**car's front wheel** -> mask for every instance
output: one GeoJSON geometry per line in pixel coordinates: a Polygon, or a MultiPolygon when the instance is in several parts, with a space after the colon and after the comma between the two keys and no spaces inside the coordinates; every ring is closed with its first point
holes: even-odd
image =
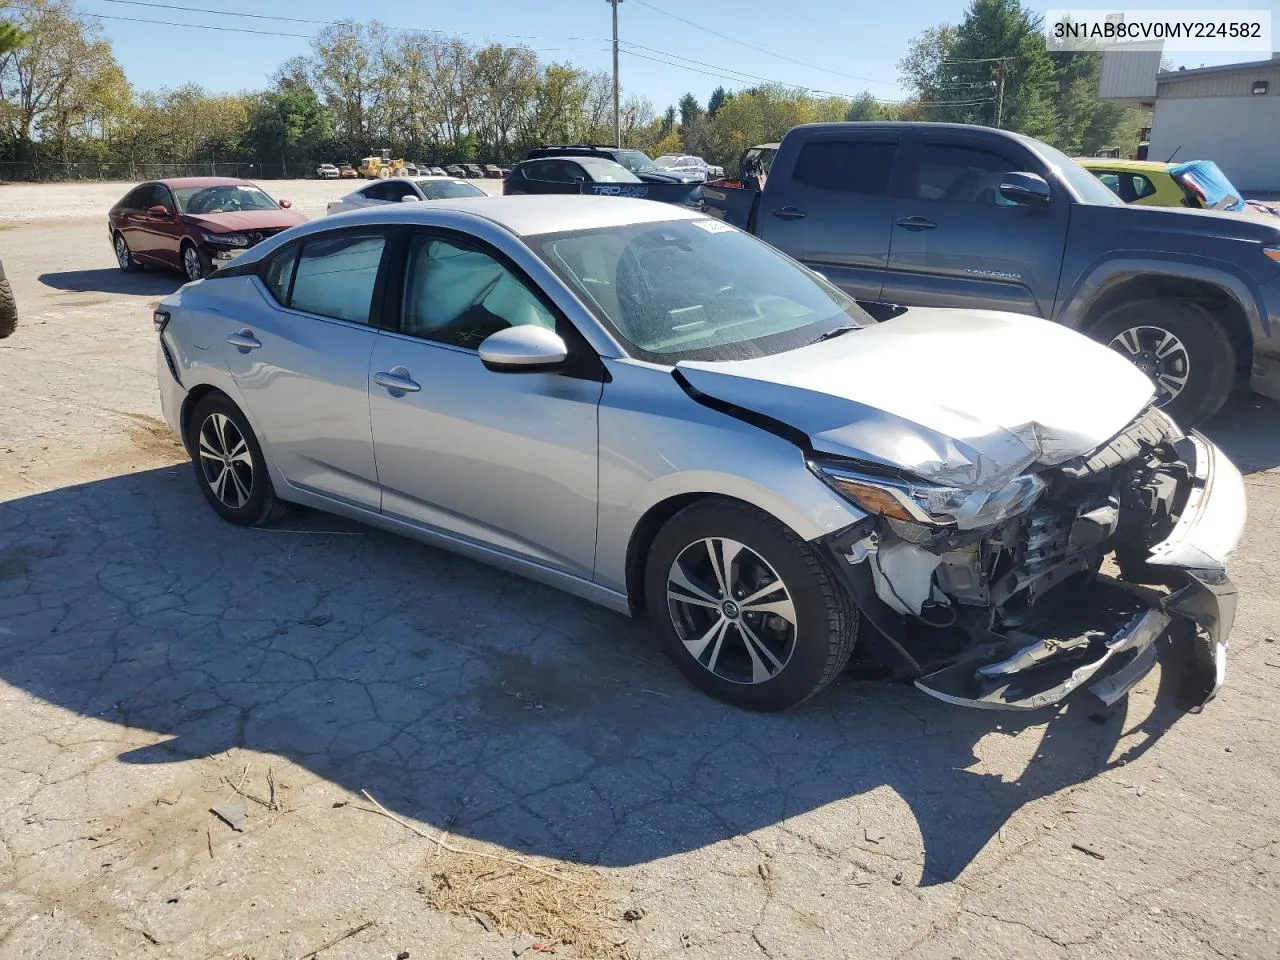
{"type": "Polygon", "coordinates": [[[645,595],[648,611],[661,633],[665,652],[688,679],[708,694],[749,710],[776,711],[796,705],[821,690],[845,668],[854,648],[858,623],[857,609],[816,550],[776,520],[744,504],[720,499],[701,501],[679,512],[664,526],[652,544],[646,566],[645,595]]]}
{"type": "Polygon", "coordinates": [[[242,412],[223,394],[211,393],[199,401],[192,414],[189,426],[189,445],[198,485],[209,504],[224,520],[239,525],[262,525],[278,519],[288,509],[276,497],[259,443],[242,412]]]}
{"type": "Polygon", "coordinates": [[[1193,301],[1169,299],[1144,299],[1122,304],[1106,312],[1088,331],[1093,338],[1111,347],[1139,367],[1156,385],[1156,404],[1183,426],[1195,426],[1212,416],[1225,402],[1233,387],[1236,370],[1235,352],[1228,332],[1206,307],[1193,301]]]}
{"type": "Polygon", "coordinates": [[[189,282],[199,280],[208,275],[212,270],[212,264],[208,255],[192,244],[184,244],[182,251],[183,272],[189,282]]]}

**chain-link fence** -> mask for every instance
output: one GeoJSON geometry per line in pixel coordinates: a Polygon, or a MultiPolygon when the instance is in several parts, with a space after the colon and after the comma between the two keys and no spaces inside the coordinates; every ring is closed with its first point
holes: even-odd
{"type": "Polygon", "coordinates": [[[216,176],[252,179],[281,179],[313,177],[315,164],[267,162],[206,161],[190,163],[160,163],[91,161],[75,162],[24,161],[10,162],[0,161],[0,182],[118,181],[132,182],[175,177],[198,176],[216,176]]]}

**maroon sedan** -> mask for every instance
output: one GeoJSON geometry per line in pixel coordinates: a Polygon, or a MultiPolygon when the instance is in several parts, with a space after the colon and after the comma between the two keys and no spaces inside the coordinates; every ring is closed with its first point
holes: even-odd
{"type": "Polygon", "coordinates": [[[118,263],[122,271],[131,272],[153,265],[179,270],[190,280],[197,280],[267,237],[307,220],[304,216],[288,209],[291,205],[287,199],[277,202],[251,182],[229,178],[204,177],[167,179],[145,183],[135,188],[109,210],[109,232],[118,263]]]}

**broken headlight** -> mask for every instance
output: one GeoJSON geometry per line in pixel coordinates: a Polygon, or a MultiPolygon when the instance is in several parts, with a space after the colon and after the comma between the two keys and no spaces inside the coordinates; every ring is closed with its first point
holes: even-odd
{"type": "Polygon", "coordinates": [[[865,474],[829,464],[811,462],[810,467],[825,483],[866,512],[906,522],[935,526],[953,526],[962,530],[982,528],[1002,522],[1028,509],[1044,491],[1045,483],[1035,475],[1027,474],[1016,477],[997,490],[989,491],[930,484],[925,482],[865,474]]]}

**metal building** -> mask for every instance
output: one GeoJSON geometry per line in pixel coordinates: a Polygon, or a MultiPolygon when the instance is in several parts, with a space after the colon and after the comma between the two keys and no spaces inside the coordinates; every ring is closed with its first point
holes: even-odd
{"type": "Polygon", "coordinates": [[[1158,73],[1159,52],[1116,50],[1105,52],[1098,96],[1154,110],[1147,159],[1214,160],[1241,191],[1280,197],[1280,53],[1273,54],[1271,60],[1158,73]]]}

